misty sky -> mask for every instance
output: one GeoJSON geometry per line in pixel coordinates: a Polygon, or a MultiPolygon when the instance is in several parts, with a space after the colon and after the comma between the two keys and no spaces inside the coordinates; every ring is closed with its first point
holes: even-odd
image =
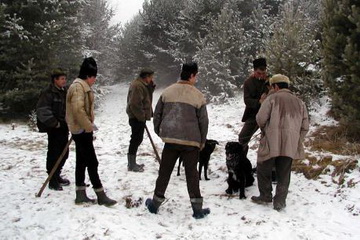
{"type": "Polygon", "coordinates": [[[108,0],[109,5],[115,10],[115,15],[113,19],[112,20],[113,23],[117,23],[122,22],[120,23],[124,24],[130,20],[142,7],[144,0],[108,0]]]}

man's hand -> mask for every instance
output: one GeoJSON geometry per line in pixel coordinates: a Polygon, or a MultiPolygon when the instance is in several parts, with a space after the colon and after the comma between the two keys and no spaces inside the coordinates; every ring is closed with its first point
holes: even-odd
{"type": "Polygon", "coordinates": [[[267,95],[266,93],[263,93],[260,98],[259,102],[260,102],[261,105],[265,99],[266,99],[267,95]]]}

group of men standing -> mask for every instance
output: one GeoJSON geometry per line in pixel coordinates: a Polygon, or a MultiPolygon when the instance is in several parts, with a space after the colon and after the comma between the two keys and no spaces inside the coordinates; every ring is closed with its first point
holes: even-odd
{"type": "MultiPolygon", "coordinates": [[[[195,87],[199,65],[193,62],[182,64],[180,79],[164,90],[159,99],[153,113],[152,106],[153,93],[155,89],[154,76],[154,70],[146,68],[141,70],[138,78],[131,82],[128,93],[126,111],[129,117],[129,124],[131,128],[131,137],[127,156],[128,160],[128,171],[139,172],[144,172],[144,164],[138,164],[136,160],[137,150],[143,139],[146,122],[153,117],[154,128],[155,132],[165,143],[160,162],[159,174],[155,184],[154,196],[146,200],[145,204],[151,213],[157,213],[161,204],[165,199],[165,194],[175,163],[180,156],[183,160],[185,167],[187,186],[194,218],[199,219],[210,213],[210,208],[202,208],[203,202],[199,187],[199,178],[197,170],[197,163],[200,150],[204,147],[208,130],[208,117],[204,95],[195,87]]],[[[247,152],[249,140],[259,127],[262,133],[258,155],[258,164],[257,168],[260,196],[251,198],[256,203],[265,203],[274,201],[274,209],[280,210],[286,206],[285,202],[290,180],[290,174],[292,159],[303,157],[302,141],[308,129],[308,120],[306,108],[303,102],[299,99],[288,89],[290,81],[286,76],[278,74],[268,79],[266,72],[266,62],[264,58],[254,60],[254,71],[244,83],[244,99],[246,106],[243,118],[244,126],[239,135],[239,142],[247,152]],[[275,196],[272,198],[271,170],[274,166],[277,172],[278,182],[275,196]]],[[[47,173],[50,173],[68,140],[69,129],[76,145],[76,167],[75,171],[76,191],[75,204],[96,202],[86,196],[85,173],[87,168],[91,183],[98,198],[98,203],[110,206],[117,202],[106,196],[98,172],[98,163],[93,144],[93,131],[97,129],[94,123],[94,97],[91,87],[95,83],[97,72],[97,66],[95,60],[91,58],[85,58],[81,66],[78,78],[66,89],[66,74],[60,69],[55,70],[52,76],[52,82],[48,88],[42,92],[37,108],[37,113],[39,130],[48,133],[47,173]]],[[[49,183],[49,188],[55,190],[62,190],[62,186],[70,185],[70,181],[60,176],[61,170],[68,156],[67,152],[49,183]]]]}

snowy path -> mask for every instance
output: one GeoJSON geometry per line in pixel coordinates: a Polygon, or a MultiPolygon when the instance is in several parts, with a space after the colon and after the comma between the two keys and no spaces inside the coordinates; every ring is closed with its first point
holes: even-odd
{"type": "MultiPolygon", "coordinates": [[[[139,162],[145,164],[145,173],[128,172],[126,168],[127,162],[126,156],[130,133],[127,116],[125,112],[126,104],[127,85],[117,85],[110,88],[111,92],[106,98],[96,114],[96,123],[99,128],[94,142],[98,156],[100,177],[109,196],[120,202],[112,208],[97,205],[85,206],[74,205],[75,189],[73,184],[60,192],[50,191],[47,187],[41,198],[34,197],[46,177],[45,166],[46,144],[46,135],[29,131],[26,125],[20,125],[13,131],[9,124],[0,124],[0,149],[1,153],[0,166],[0,223],[0,239],[208,239],[310,239],[319,240],[360,239],[360,216],[353,216],[348,209],[355,208],[360,209],[359,201],[360,197],[359,184],[352,188],[338,189],[326,175],[319,181],[307,181],[303,175],[293,173],[286,208],[283,212],[275,212],[271,206],[261,206],[253,204],[249,198],[253,195],[258,195],[257,184],[246,189],[247,200],[239,200],[237,196],[229,198],[223,194],[226,187],[226,171],[224,148],[226,142],[236,140],[243,108],[242,100],[235,101],[228,105],[210,105],[208,109],[210,118],[209,138],[215,139],[220,142],[210,161],[210,181],[201,181],[201,188],[204,199],[204,207],[211,207],[211,214],[203,220],[196,220],[191,217],[192,212],[187,194],[184,170],[179,178],[174,170],[166,195],[168,201],[161,207],[158,215],[150,214],[143,204],[137,208],[126,209],[124,197],[130,196],[134,199],[152,197],[158,167],[147,135],[139,149],[139,162]]],[[[70,156],[62,172],[74,183],[74,144],[72,144],[70,156]]],[[[147,123],[160,153],[163,145],[161,141],[153,132],[152,122],[147,123]]],[[[360,174],[357,168],[351,175],[355,182],[360,182],[360,174]]],[[[254,165],[256,153],[253,148],[248,154],[254,165]]],[[[88,187],[88,196],[95,197],[92,189],[88,187]]],[[[157,91],[154,98],[154,106],[161,91],[157,91]]]]}

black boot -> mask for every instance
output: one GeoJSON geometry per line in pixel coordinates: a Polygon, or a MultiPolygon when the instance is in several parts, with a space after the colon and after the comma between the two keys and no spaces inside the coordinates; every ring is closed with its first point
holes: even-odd
{"type": "Polygon", "coordinates": [[[203,202],[203,198],[193,198],[191,199],[190,199],[193,211],[193,215],[192,215],[195,219],[199,219],[203,218],[207,215],[210,214],[210,209],[208,208],[202,208],[203,202]]]}
{"type": "Polygon", "coordinates": [[[117,203],[118,202],[114,200],[107,197],[105,193],[103,188],[98,188],[100,189],[94,189],[95,192],[97,196],[98,204],[100,205],[104,205],[108,207],[113,205],[117,203]]]}
{"type": "Polygon", "coordinates": [[[50,179],[49,184],[49,189],[51,189],[57,191],[62,191],[63,189],[59,182],[58,181],[56,176],[54,176],[50,179]]]}
{"type": "Polygon", "coordinates": [[[153,199],[149,198],[145,201],[145,204],[151,214],[152,213],[157,214],[159,206],[164,202],[165,198],[161,198],[156,196],[155,194],[153,197],[153,199]]]}
{"type": "Polygon", "coordinates": [[[95,203],[95,200],[93,199],[88,198],[86,194],[86,186],[77,186],[76,189],[76,195],[75,204],[90,203],[95,203]]]}
{"type": "Polygon", "coordinates": [[[62,186],[69,186],[70,185],[70,181],[68,179],[64,178],[59,175],[58,175],[57,179],[59,184],[62,186]]]}
{"type": "Polygon", "coordinates": [[[144,171],[143,166],[145,165],[138,165],[136,162],[136,155],[132,155],[128,154],[128,171],[138,172],[142,172],[144,171]]]}

